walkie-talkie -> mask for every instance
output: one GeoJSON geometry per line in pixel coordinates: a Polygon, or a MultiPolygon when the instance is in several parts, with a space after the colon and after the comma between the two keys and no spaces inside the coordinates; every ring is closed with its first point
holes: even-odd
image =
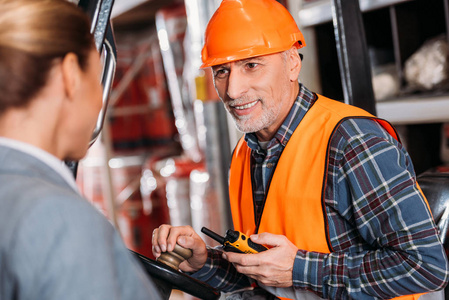
{"type": "Polygon", "coordinates": [[[238,231],[235,231],[230,229],[226,231],[225,237],[223,237],[205,227],[202,227],[201,231],[205,234],[218,242],[224,246],[224,250],[233,252],[242,253],[253,254],[268,250],[268,248],[263,245],[254,243],[251,239],[244,234],[238,231]]]}

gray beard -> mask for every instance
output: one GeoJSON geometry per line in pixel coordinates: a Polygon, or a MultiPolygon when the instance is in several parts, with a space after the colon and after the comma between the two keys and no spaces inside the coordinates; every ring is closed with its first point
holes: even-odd
{"type": "Polygon", "coordinates": [[[232,114],[231,115],[238,130],[243,133],[248,133],[257,132],[262,130],[270,126],[279,115],[280,111],[280,107],[276,107],[269,110],[264,110],[262,115],[259,119],[255,119],[249,116],[244,116],[238,117],[232,114]]]}

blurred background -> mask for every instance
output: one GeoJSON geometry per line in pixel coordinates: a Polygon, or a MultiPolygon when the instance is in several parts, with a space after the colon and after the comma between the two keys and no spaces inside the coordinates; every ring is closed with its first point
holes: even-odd
{"type": "MultiPolygon", "coordinates": [[[[130,249],[152,258],[151,239],[153,229],[164,223],[175,225],[192,225],[198,232],[203,225],[220,234],[232,227],[228,201],[228,170],[232,151],[241,134],[237,132],[216,94],[208,71],[199,70],[204,31],[208,21],[219,4],[220,0],[116,0],[111,14],[117,47],[117,67],[104,128],[100,137],[79,165],[77,182],[83,194],[116,226],[130,249]]],[[[430,170],[447,173],[449,161],[449,50],[448,42],[449,18],[448,0],[407,1],[391,0],[359,0],[367,46],[364,54],[369,58],[371,80],[375,99],[373,104],[379,117],[386,119],[394,124],[413,160],[417,174],[430,170]]],[[[343,100],[345,96],[343,89],[330,0],[288,0],[280,2],[287,7],[296,20],[306,39],[307,47],[301,49],[304,59],[300,79],[309,89],[331,98],[343,100]]],[[[209,245],[216,245],[214,241],[204,236],[209,245]]]]}

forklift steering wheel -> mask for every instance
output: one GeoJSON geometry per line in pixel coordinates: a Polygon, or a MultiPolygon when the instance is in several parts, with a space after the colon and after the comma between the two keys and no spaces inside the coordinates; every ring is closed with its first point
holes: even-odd
{"type": "Polygon", "coordinates": [[[144,256],[134,251],[130,250],[138,259],[142,264],[146,271],[148,273],[159,288],[162,294],[168,294],[166,300],[170,295],[172,288],[180,290],[200,299],[211,300],[217,300],[220,296],[220,292],[214,288],[207,284],[174,269],[164,264],[144,256]]]}

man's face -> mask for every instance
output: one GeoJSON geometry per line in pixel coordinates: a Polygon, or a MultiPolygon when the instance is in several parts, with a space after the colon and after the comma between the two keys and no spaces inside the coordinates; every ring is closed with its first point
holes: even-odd
{"type": "Polygon", "coordinates": [[[255,132],[261,140],[268,140],[272,138],[286,117],[291,107],[292,101],[292,84],[289,77],[288,66],[288,55],[281,53],[274,54],[256,57],[219,65],[213,67],[214,84],[220,98],[233,118],[238,129],[244,133],[255,132]]]}

